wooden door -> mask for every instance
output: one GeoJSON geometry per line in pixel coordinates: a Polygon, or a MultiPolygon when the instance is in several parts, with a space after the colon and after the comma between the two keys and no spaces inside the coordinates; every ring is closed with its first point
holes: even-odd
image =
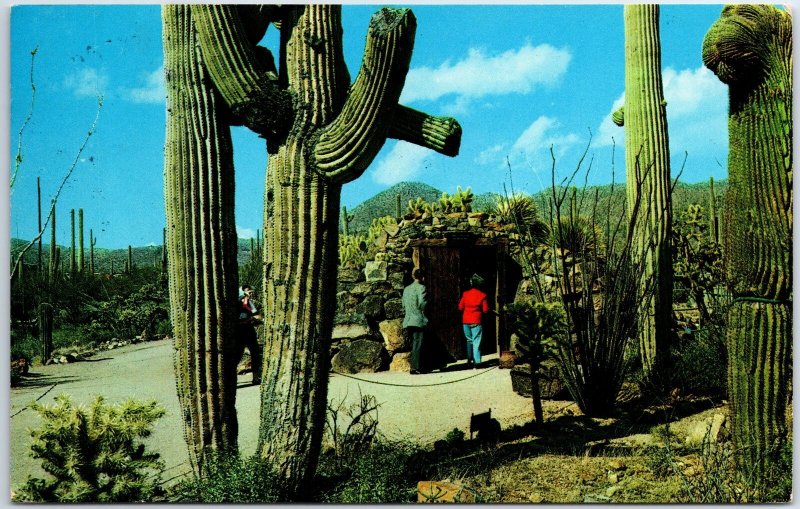
{"type": "Polygon", "coordinates": [[[442,246],[431,247],[422,246],[417,249],[417,265],[425,271],[428,302],[427,315],[429,319],[428,329],[425,340],[425,358],[436,367],[465,357],[465,346],[460,325],[461,321],[458,305],[460,294],[460,250],[442,246]]]}

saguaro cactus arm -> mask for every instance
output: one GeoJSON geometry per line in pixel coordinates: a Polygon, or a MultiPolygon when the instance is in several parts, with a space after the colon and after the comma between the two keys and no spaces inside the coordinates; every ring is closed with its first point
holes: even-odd
{"type": "Polygon", "coordinates": [[[430,149],[447,156],[453,157],[458,155],[461,141],[462,131],[461,126],[456,119],[449,117],[435,117],[402,105],[398,105],[388,135],[391,138],[406,141],[430,149]]]}
{"type": "Polygon", "coordinates": [[[413,47],[416,23],[413,13],[407,9],[396,10],[384,8],[373,16],[370,25],[361,70],[339,115],[322,131],[314,149],[314,160],[318,171],[325,176],[339,182],[348,182],[358,178],[372,161],[386,140],[408,70],[413,47]]]}
{"type": "Polygon", "coordinates": [[[271,55],[266,49],[256,50],[254,38],[263,34],[274,13],[265,10],[259,18],[251,21],[249,29],[240,15],[240,8],[248,6],[222,5],[191,5],[191,14],[197,28],[197,34],[207,69],[217,89],[237,119],[256,132],[264,136],[281,132],[290,126],[292,117],[291,96],[278,86],[271,55]]]}

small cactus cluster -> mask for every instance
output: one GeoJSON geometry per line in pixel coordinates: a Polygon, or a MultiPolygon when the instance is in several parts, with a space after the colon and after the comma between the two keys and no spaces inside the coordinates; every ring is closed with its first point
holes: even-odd
{"type": "Polygon", "coordinates": [[[418,196],[415,200],[409,200],[407,211],[407,216],[414,218],[419,218],[425,213],[430,214],[441,213],[445,214],[456,213],[467,213],[472,211],[472,204],[474,197],[470,186],[463,190],[459,185],[456,192],[450,196],[447,192],[443,192],[439,200],[431,203],[418,196]]]}
{"type": "Polygon", "coordinates": [[[339,252],[339,266],[342,267],[349,265],[354,266],[362,266],[366,261],[368,248],[367,239],[364,235],[342,235],[339,239],[338,254],[339,252]]]}

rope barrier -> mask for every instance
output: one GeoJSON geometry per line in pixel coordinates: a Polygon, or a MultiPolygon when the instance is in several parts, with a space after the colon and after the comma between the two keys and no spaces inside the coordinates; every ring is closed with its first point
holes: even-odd
{"type": "Polygon", "coordinates": [[[380,385],[398,387],[408,387],[412,388],[421,387],[428,387],[452,384],[464,381],[484,374],[499,367],[500,366],[494,366],[480,372],[460,379],[437,383],[423,384],[401,384],[369,380],[356,377],[346,374],[334,371],[332,373],[362,382],[380,385]]]}
{"type": "Polygon", "coordinates": [[[733,299],[733,303],[742,302],[752,302],[774,304],[784,304],[791,305],[792,301],[787,299],[770,299],[761,297],[749,296],[741,296],[733,299]]]}
{"type": "Polygon", "coordinates": [[[59,384],[53,384],[42,394],[38,397],[32,402],[30,402],[27,404],[22,408],[12,415],[11,414],[10,418],[13,418],[21,413],[30,407],[32,403],[39,401],[53,389],[59,384]]]}

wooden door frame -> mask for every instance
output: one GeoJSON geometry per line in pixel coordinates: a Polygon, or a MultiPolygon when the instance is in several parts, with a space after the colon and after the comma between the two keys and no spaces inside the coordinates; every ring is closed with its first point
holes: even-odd
{"type": "Polygon", "coordinates": [[[452,248],[475,247],[495,247],[496,282],[494,299],[495,307],[494,311],[495,321],[495,343],[497,355],[509,349],[509,340],[507,336],[505,311],[504,311],[506,288],[506,259],[509,255],[508,238],[493,238],[481,237],[469,232],[451,232],[454,234],[444,238],[430,239],[426,238],[410,240],[408,245],[413,248],[412,259],[415,268],[420,267],[420,252],[418,248],[425,247],[448,247],[452,248]]]}

